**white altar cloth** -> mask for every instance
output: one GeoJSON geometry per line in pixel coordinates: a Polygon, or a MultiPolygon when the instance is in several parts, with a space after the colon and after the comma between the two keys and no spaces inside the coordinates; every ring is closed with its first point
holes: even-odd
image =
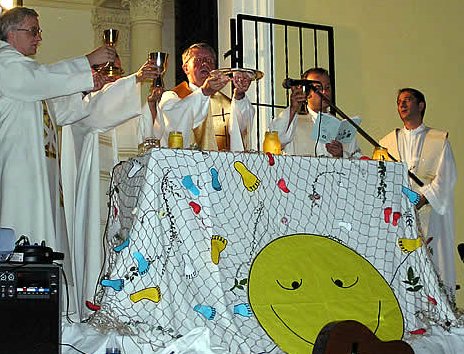
{"type": "Polygon", "coordinates": [[[397,299],[404,318],[404,337],[418,353],[429,353],[428,348],[441,345],[447,354],[452,353],[449,348],[462,344],[462,320],[457,318],[445,292],[440,289],[439,282],[427,253],[426,236],[418,235],[414,209],[408,194],[408,176],[404,165],[400,163],[292,156],[274,156],[256,153],[225,153],[182,150],[157,149],[115,167],[110,194],[110,214],[105,237],[107,244],[106,262],[95,304],[102,307],[90,318],[90,324],[100,330],[105,331],[112,328],[127,336],[147,353],[147,346],[155,353],[163,353],[169,346],[196,335],[209,344],[206,351],[234,353],[281,352],[252,315],[241,310],[249,308],[246,281],[250,264],[262,248],[276,238],[299,233],[319,235],[331,238],[357,252],[374,266],[390,286],[397,299]],[[225,247],[218,251],[213,244],[224,240],[225,247]],[[399,248],[399,240],[403,241],[404,249],[399,248]]]}

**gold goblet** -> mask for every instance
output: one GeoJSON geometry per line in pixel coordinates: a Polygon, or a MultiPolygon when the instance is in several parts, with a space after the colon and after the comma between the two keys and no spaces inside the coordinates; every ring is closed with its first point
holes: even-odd
{"type": "Polygon", "coordinates": [[[160,75],[159,75],[157,79],[154,80],[153,85],[156,87],[160,87],[164,88],[164,83],[163,78],[164,74],[167,69],[168,61],[168,53],[160,52],[150,52],[148,55],[148,59],[154,62],[154,68],[158,70],[160,75]]]}
{"type": "MultiPolygon", "coordinates": [[[[103,35],[105,44],[111,47],[115,47],[118,40],[119,31],[116,29],[111,28],[103,31],[103,35]]],[[[103,69],[103,70],[107,76],[117,76],[121,75],[121,69],[115,66],[113,62],[108,62],[103,69]]]]}

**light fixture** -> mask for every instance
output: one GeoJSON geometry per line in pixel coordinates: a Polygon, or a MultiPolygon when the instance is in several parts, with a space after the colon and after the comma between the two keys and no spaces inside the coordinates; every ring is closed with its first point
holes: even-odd
{"type": "Polygon", "coordinates": [[[23,5],[23,1],[21,0],[0,0],[0,9],[1,11],[10,9],[17,6],[21,6],[23,5]]]}

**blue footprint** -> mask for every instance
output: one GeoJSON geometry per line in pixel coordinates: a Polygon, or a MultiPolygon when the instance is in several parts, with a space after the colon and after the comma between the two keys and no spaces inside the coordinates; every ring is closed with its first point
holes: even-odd
{"type": "Polygon", "coordinates": [[[402,186],[402,192],[407,196],[409,200],[412,204],[416,205],[419,203],[420,199],[420,195],[416,192],[404,186],[402,186]]]}
{"type": "Polygon", "coordinates": [[[118,253],[122,251],[123,249],[128,247],[129,245],[129,236],[125,241],[118,245],[113,248],[114,251],[118,253]]]}
{"type": "Polygon", "coordinates": [[[222,187],[219,181],[218,174],[218,172],[214,167],[210,169],[210,171],[212,179],[212,185],[213,189],[217,191],[221,191],[222,189],[222,187]]]}
{"type": "Polygon", "coordinates": [[[193,194],[196,196],[200,196],[200,192],[193,182],[191,175],[188,175],[183,177],[182,182],[183,186],[193,194]]]}
{"type": "Polygon", "coordinates": [[[244,317],[252,317],[252,311],[248,303],[242,303],[241,304],[235,305],[234,308],[234,314],[236,314],[240,315],[244,317]]]}
{"type": "Polygon", "coordinates": [[[110,287],[114,289],[116,291],[120,291],[123,289],[124,285],[124,280],[122,279],[104,279],[101,281],[101,285],[105,287],[110,287]]]}
{"type": "Polygon", "coordinates": [[[138,264],[138,271],[140,275],[143,275],[147,273],[149,269],[150,264],[140,252],[135,252],[134,251],[133,256],[136,260],[138,264]]]}
{"type": "Polygon", "coordinates": [[[197,304],[198,305],[194,306],[194,311],[199,313],[209,320],[213,320],[215,316],[216,312],[216,309],[213,307],[207,305],[203,305],[197,304]]]}

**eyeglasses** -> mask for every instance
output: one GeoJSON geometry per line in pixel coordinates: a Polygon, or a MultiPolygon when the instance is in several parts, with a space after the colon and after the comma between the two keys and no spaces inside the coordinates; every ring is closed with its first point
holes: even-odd
{"type": "Polygon", "coordinates": [[[29,32],[32,37],[35,37],[42,33],[42,29],[34,27],[29,29],[19,28],[15,30],[18,31],[29,32]]]}
{"type": "Polygon", "coordinates": [[[215,63],[215,62],[214,58],[208,57],[190,57],[189,60],[192,59],[193,59],[194,64],[199,65],[203,64],[204,63],[211,64],[209,65],[214,65],[215,63]]]}

